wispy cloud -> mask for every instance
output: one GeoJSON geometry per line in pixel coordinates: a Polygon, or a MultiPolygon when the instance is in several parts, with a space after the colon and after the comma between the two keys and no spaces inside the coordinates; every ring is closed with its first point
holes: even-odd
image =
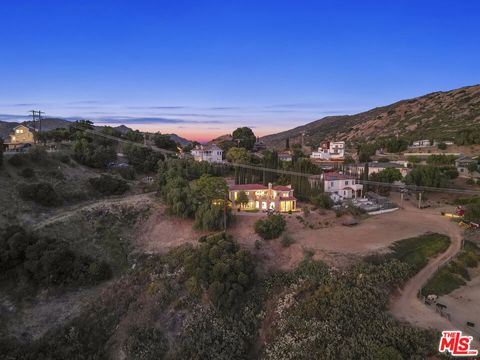
{"type": "Polygon", "coordinates": [[[126,106],[127,109],[132,109],[141,110],[145,109],[168,110],[175,110],[188,109],[192,107],[187,106],[176,106],[178,105],[166,106],[151,105],[143,106],[136,106],[130,105],[132,106],[126,106]]]}
{"type": "Polygon", "coordinates": [[[96,100],[80,100],[78,101],[74,101],[66,103],[69,105],[89,105],[102,104],[106,103],[104,101],[96,100]]]}
{"type": "Polygon", "coordinates": [[[110,117],[103,117],[91,120],[95,122],[103,124],[107,123],[112,124],[223,124],[225,121],[213,120],[194,120],[178,119],[158,117],[133,117],[115,116],[110,117]]]}
{"type": "Polygon", "coordinates": [[[38,106],[38,104],[32,103],[16,103],[12,104],[9,104],[5,106],[16,107],[33,107],[38,106]]]}
{"type": "Polygon", "coordinates": [[[215,110],[213,111],[220,110],[233,110],[242,109],[239,107],[230,106],[226,106],[224,107],[209,107],[205,109],[210,110],[215,110]]]}
{"type": "Polygon", "coordinates": [[[0,120],[9,121],[27,120],[30,119],[30,116],[26,115],[6,114],[0,114],[0,120]]]}

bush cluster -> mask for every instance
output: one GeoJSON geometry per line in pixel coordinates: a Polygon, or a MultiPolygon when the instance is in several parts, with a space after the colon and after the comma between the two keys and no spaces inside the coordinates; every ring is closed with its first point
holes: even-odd
{"type": "Polygon", "coordinates": [[[278,238],[286,228],[286,222],[282,215],[278,214],[272,214],[268,215],[266,219],[260,219],[255,222],[255,232],[264,239],[267,240],[278,238]]]}
{"type": "Polygon", "coordinates": [[[222,233],[220,234],[207,236],[200,239],[201,244],[197,251],[189,256],[185,262],[185,270],[189,279],[187,281],[190,291],[200,293],[201,288],[206,288],[210,299],[215,306],[222,310],[230,310],[243,301],[245,293],[252,287],[255,277],[255,273],[254,264],[250,254],[247,250],[241,249],[237,243],[230,237],[222,233]]]}
{"type": "Polygon", "coordinates": [[[27,232],[19,226],[10,226],[0,231],[0,271],[3,275],[7,273],[17,274],[31,281],[35,284],[52,285],[56,286],[63,285],[82,285],[93,284],[109,278],[111,274],[110,267],[105,263],[77,253],[70,249],[66,242],[48,238],[39,238],[27,232]]]}
{"type": "Polygon", "coordinates": [[[129,189],[129,185],[125,180],[115,177],[108,175],[101,175],[100,177],[94,178],[90,178],[88,181],[92,188],[97,191],[103,195],[120,195],[124,193],[129,189]]]}
{"type": "Polygon", "coordinates": [[[36,183],[28,184],[25,183],[18,185],[18,191],[20,196],[23,200],[32,201],[44,206],[54,206],[59,204],[60,199],[53,186],[49,183],[41,182],[36,183]]]}

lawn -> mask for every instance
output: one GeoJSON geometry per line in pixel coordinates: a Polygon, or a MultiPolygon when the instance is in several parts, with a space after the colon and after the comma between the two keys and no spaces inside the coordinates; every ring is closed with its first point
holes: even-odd
{"type": "Polygon", "coordinates": [[[419,236],[398,241],[392,244],[390,248],[392,252],[390,256],[403,262],[410,264],[412,267],[414,272],[416,273],[428,263],[428,259],[446,251],[450,244],[450,240],[448,236],[435,233],[428,233],[419,236]]]}
{"type": "Polygon", "coordinates": [[[466,241],[463,249],[457,258],[451,261],[445,266],[440,269],[428,282],[422,290],[422,295],[427,296],[428,294],[445,295],[466,284],[466,281],[470,280],[470,276],[467,268],[473,268],[477,266],[480,260],[480,248],[472,242],[466,241]]]}

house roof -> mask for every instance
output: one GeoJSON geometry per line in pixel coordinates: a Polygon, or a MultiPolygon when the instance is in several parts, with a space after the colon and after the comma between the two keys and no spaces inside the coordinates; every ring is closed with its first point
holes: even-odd
{"type": "Polygon", "coordinates": [[[193,149],[194,150],[211,151],[222,151],[222,149],[215,144],[211,143],[213,144],[200,145],[193,149]]]}
{"type": "MultiPolygon", "coordinates": [[[[398,168],[396,169],[405,168],[401,164],[388,162],[368,162],[369,168],[398,168]]],[[[364,167],[365,165],[365,163],[359,163],[357,167],[364,167]]]]}
{"type": "Polygon", "coordinates": [[[229,190],[246,190],[250,191],[253,190],[265,190],[269,188],[267,187],[262,184],[234,184],[236,185],[231,185],[229,186],[229,190]]]}
{"type": "Polygon", "coordinates": [[[273,186],[272,188],[273,190],[282,191],[289,191],[293,189],[289,186],[285,186],[279,185],[277,186],[273,186]]]}
{"type": "MultiPolygon", "coordinates": [[[[268,190],[268,187],[262,184],[233,184],[235,185],[230,185],[229,188],[231,190],[242,190],[247,191],[262,190],[268,190]]],[[[276,185],[278,186],[272,186],[272,190],[281,191],[288,191],[292,190],[291,186],[276,185]]]]}
{"type": "Polygon", "coordinates": [[[342,174],[335,172],[329,172],[324,174],[324,177],[326,181],[343,180],[348,180],[352,179],[353,180],[357,178],[354,176],[342,174]]]}

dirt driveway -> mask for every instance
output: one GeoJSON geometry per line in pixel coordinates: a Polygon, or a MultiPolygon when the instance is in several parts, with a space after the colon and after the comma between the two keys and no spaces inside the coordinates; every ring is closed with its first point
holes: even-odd
{"type": "MultiPolygon", "coordinates": [[[[227,231],[240,243],[251,250],[255,255],[261,259],[265,266],[285,269],[292,268],[304,258],[304,249],[309,249],[314,252],[317,259],[321,259],[333,266],[341,267],[350,264],[359,257],[385,249],[393,242],[402,239],[415,236],[427,232],[439,232],[448,233],[442,224],[449,224],[448,220],[440,216],[440,209],[419,210],[410,205],[403,210],[371,217],[362,221],[357,226],[351,227],[341,226],[346,217],[336,218],[333,211],[312,212],[306,217],[301,213],[286,215],[287,225],[287,232],[296,242],[288,248],[283,248],[278,240],[262,241],[261,249],[255,249],[255,242],[261,238],[254,232],[254,223],[260,216],[236,216],[234,224],[227,231]],[[296,216],[301,216],[304,220],[299,220],[296,216]]],[[[149,220],[144,224],[137,238],[137,247],[143,251],[161,252],[187,242],[195,244],[197,240],[203,233],[192,229],[192,221],[187,219],[180,219],[165,215],[163,208],[153,214],[149,220]]]]}

